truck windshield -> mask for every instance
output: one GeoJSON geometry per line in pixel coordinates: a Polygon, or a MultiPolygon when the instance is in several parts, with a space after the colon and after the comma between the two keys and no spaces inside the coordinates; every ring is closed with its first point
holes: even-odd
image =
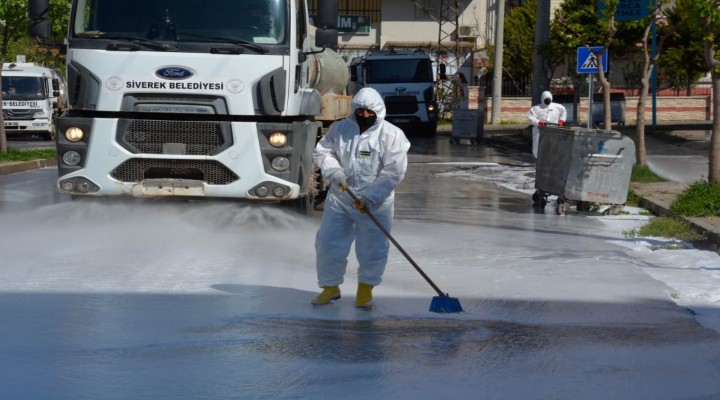
{"type": "Polygon", "coordinates": [[[150,40],[180,42],[184,41],[201,42],[218,42],[212,37],[230,37],[253,43],[270,45],[286,43],[288,34],[287,0],[130,0],[77,0],[72,25],[73,35],[85,37],[115,37],[120,36],[141,38],[150,40]]]}
{"type": "Polygon", "coordinates": [[[2,76],[2,95],[4,100],[19,100],[42,99],[45,97],[45,89],[41,77],[12,77],[2,76]]]}
{"type": "Polygon", "coordinates": [[[412,83],[433,82],[433,75],[431,61],[427,59],[384,59],[382,60],[367,60],[365,67],[367,72],[366,75],[367,83],[412,83]]]}

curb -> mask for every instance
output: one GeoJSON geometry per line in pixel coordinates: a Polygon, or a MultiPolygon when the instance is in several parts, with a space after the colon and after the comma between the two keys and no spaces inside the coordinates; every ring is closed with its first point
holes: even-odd
{"type": "Polygon", "coordinates": [[[27,171],[33,169],[55,166],[57,166],[57,160],[43,159],[35,160],[15,162],[4,163],[0,164],[0,175],[4,175],[21,172],[27,171]]]}
{"type": "MultiPolygon", "coordinates": [[[[639,206],[647,209],[655,215],[659,216],[674,217],[669,210],[672,201],[685,189],[686,185],[674,182],[665,182],[663,183],[653,183],[647,184],[631,183],[630,189],[634,191],[640,197],[639,206]]],[[[708,239],[696,247],[706,250],[711,250],[720,253],[720,218],[686,217],[680,217],[684,220],[689,223],[696,232],[704,236],[708,239]]]]}

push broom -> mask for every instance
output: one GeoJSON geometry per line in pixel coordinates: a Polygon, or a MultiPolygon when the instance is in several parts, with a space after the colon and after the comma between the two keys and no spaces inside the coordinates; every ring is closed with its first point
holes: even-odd
{"type": "MultiPolygon", "coordinates": [[[[390,234],[367,208],[363,208],[362,212],[366,213],[373,222],[388,238],[438,294],[438,296],[434,296],[431,302],[429,311],[439,313],[455,313],[462,312],[463,309],[458,299],[451,297],[447,294],[442,292],[439,288],[390,234]]],[[[359,199],[347,186],[343,186],[341,189],[347,192],[353,200],[356,205],[362,204],[359,199]]]]}

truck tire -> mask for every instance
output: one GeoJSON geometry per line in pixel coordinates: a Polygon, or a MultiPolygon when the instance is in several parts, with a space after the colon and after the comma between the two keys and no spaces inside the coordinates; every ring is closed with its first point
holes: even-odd
{"type": "Polygon", "coordinates": [[[313,172],[309,178],[307,185],[308,189],[308,192],[305,196],[286,202],[291,209],[297,212],[310,217],[319,217],[323,209],[324,205],[325,196],[327,192],[322,186],[323,184],[319,168],[313,163],[313,172]]]}
{"type": "Polygon", "coordinates": [[[426,137],[435,137],[437,133],[437,125],[433,124],[431,125],[426,125],[422,127],[421,132],[421,136],[426,137]]]}
{"type": "Polygon", "coordinates": [[[43,132],[41,135],[42,138],[47,141],[54,141],[56,137],[55,131],[54,129],[48,132],[43,132]]]}

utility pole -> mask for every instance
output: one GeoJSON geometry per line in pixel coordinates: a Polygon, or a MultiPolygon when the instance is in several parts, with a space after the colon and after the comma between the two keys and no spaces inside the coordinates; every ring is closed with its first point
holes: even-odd
{"type": "Polygon", "coordinates": [[[549,90],[549,84],[546,69],[546,63],[539,51],[540,47],[548,42],[549,37],[550,19],[550,0],[537,0],[536,11],[535,39],[534,46],[535,51],[534,56],[533,70],[532,95],[532,105],[539,103],[541,94],[544,90],[549,90]]]}
{"type": "Polygon", "coordinates": [[[490,123],[494,125],[498,124],[500,120],[502,89],[503,48],[504,32],[504,28],[505,0],[496,0],[496,15],[495,38],[495,56],[493,72],[492,110],[491,119],[490,123]]]}

